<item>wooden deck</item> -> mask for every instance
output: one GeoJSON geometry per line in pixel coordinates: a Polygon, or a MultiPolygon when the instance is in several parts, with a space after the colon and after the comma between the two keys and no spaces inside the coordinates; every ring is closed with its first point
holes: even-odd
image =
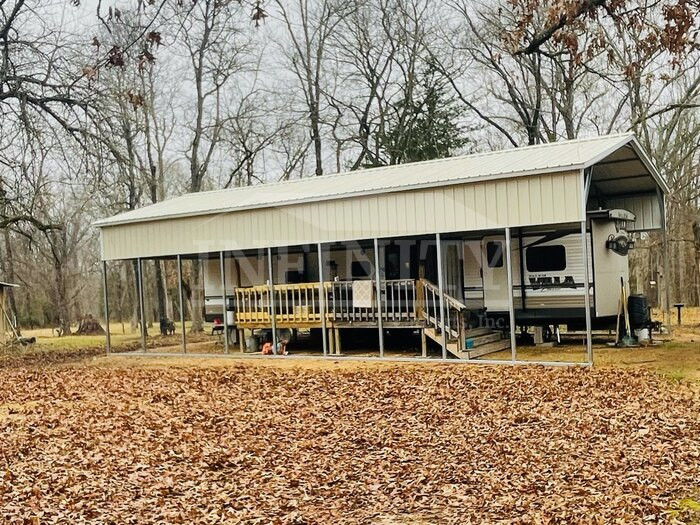
{"type": "MultiPolygon", "coordinates": [[[[238,330],[271,329],[273,310],[276,328],[329,328],[330,345],[339,354],[338,328],[378,328],[380,315],[375,281],[365,280],[361,281],[340,281],[269,285],[239,288],[235,289],[235,323],[238,330]]],[[[382,327],[387,328],[404,328],[421,329],[423,354],[426,355],[426,337],[442,345],[444,332],[446,339],[446,351],[459,358],[468,359],[505,348],[509,343],[501,338],[501,334],[487,329],[476,332],[467,326],[470,313],[464,304],[447,294],[443,294],[444,299],[443,308],[440,307],[440,293],[438,287],[426,280],[399,279],[380,282],[382,327]],[[485,346],[478,351],[474,346],[485,346]]]]}
{"type": "MultiPolygon", "coordinates": [[[[353,294],[354,281],[333,281],[323,283],[323,293],[321,293],[321,283],[282,284],[271,287],[267,285],[239,288],[235,289],[235,318],[237,326],[242,329],[269,328],[272,324],[272,296],[274,300],[275,323],[278,328],[310,328],[322,326],[324,315],[327,327],[376,327],[379,319],[376,297],[375,283],[371,281],[363,281],[371,286],[370,300],[360,303],[353,294]]],[[[381,282],[382,306],[382,321],[388,327],[420,327],[420,303],[417,299],[417,291],[416,280],[389,280],[381,282]]]]}

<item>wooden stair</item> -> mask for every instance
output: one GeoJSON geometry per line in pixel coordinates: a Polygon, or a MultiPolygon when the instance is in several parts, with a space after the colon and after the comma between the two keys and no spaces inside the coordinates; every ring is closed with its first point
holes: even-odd
{"type": "MultiPolygon", "coordinates": [[[[461,359],[474,359],[492,353],[504,350],[510,347],[510,340],[502,338],[501,332],[495,332],[487,328],[479,328],[466,331],[465,336],[466,348],[459,348],[459,341],[455,340],[448,340],[446,349],[453,355],[461,359]]],[[[438,332],[432,327],[426,327],[424,330],[426,336],[442,346],[442,334],[438,332]]]]}
{"type": "Polygon", "coordinates": [[[469,310],[465,304],[445,293],[434,284],[424,279],[419,279],[417,288],[417,292],[424,302],[420,316],[425,324],[423,330],[423,352],[425,352],[425,339],[429,338],[442,346],[442,329],[447,337],[446,350],[460,359],[474,359],[485,355],[503,350],[510,347],[510,339],[502,339],[502,334],[487,327],[464,330],[465,321],[469,319],[469,310]]]}

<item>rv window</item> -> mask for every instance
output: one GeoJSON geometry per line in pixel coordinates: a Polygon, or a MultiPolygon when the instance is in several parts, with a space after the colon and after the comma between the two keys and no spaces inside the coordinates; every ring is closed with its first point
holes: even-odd
{"type": "Polygon", "coordinates": [[[526,249],[526,259],[527,271],[532,272],[561,271],[566,270],[566,251],[564,245],[553,245],[551,246],[543,246],[531,247],[526,249]]]}
{"type": "Polygon", "coordinates": [[[490,241],[486,243],[487,255],[487,263],[489,268],[499,268],[503,266],[503,254],[502,243],[499,241],[490,241]]]}
{"type": "Polygon", "coordinates": [[[388,280],[395,280],[400,279],[401,275],[400,256],[400,246],[396,245],[389,245],[385,247],[385,278],[388,280]]]}
{"type": "Polygon", "coordinates": [[[372,269],[371,264],[367,261],[353,261],[351,265],[351,273],[352,279],[360,279],[369,277],[372,273],[372,269]]]}

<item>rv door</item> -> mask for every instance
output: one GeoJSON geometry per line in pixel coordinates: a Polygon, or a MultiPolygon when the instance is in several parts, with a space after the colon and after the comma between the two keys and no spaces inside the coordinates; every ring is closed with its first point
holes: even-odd
{"type": "Polygon", "coordinates": [[[489,236],[483,238],[481,244],[482,250],[482,272],[484,295],[484,305],[487,311],[504,311],[508,310],[508,292],[505,253],[505,236],[489,236]]]}

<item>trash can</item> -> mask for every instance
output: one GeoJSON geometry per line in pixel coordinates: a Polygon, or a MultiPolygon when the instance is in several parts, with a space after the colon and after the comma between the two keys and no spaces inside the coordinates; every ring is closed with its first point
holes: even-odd
{"type": "Polygon", "coordinates": [[[260,341],[259,337],[255,335],[250,336],[246,337],[245,342],[246,348],[246,352],[251,353],[260,351],[260,341]]]}

